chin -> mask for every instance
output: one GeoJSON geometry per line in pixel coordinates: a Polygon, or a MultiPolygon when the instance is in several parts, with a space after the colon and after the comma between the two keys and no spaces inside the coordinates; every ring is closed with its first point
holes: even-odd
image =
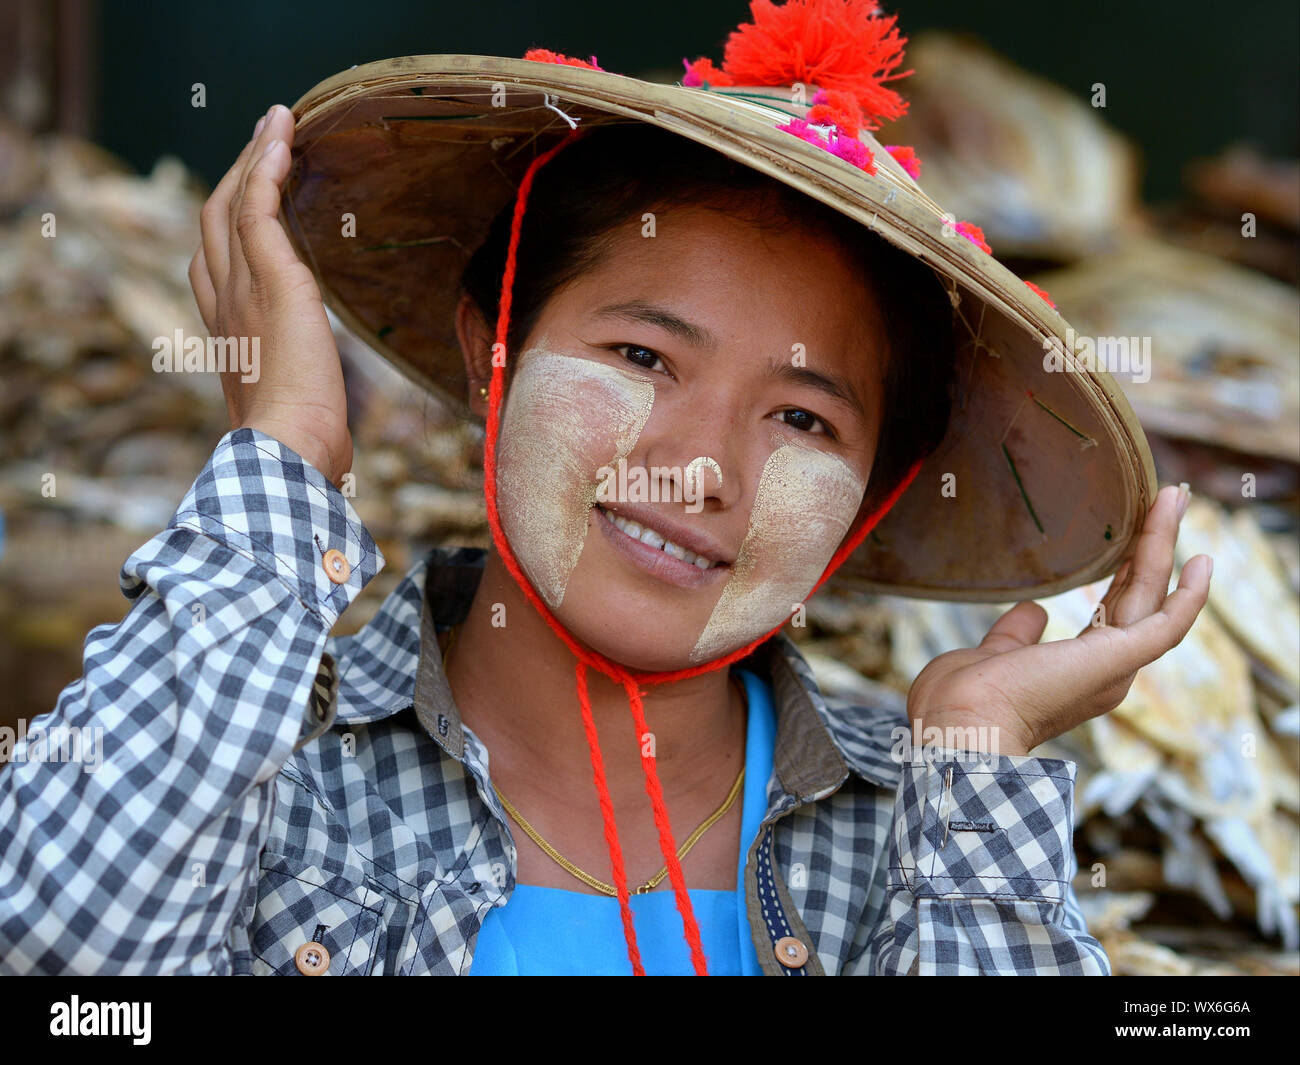
{"type": "Polygon", "coordinates": [[[699,665],[690,657],[716,603],[719,593],[670,587],[629,572],[621,560],[590,549],[590,542],[572,576],[562,603],[554,614],[567,630],[589,648],[631,670],[642,672],[676,671],[699,665]]]}
{"type": "Polygon", "coordinates": [[[660,672],[684,669],[692,666],[689,656],[697,638],[694,629],[688,631],[680,616],[671,612],[648,610],[631,598],[605,596],[597,606],[584,595],[568,595],[555,615],[568,631],[588,648],[634,672],[660,672]]]}

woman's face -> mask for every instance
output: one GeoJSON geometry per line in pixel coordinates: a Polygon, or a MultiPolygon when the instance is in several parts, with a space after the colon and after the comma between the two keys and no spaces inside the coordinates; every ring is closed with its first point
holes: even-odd
{"type": "Polygon", "coordinates": [[[644,236],[640,218],[617,234],[599,263],[550,299],[514,364],[502,417],[498,447],[498,498],[502,524],[517,559],[560,623],[592,649],[635,670],[682,669],[733,651],[787,620],[816,583],[858,513],[880,433],[885,340],[878,311],[850,261],[829,238],[798,230],[764,231],[712,209],[682,206],[657,215],[654,236],[644,236]]]}

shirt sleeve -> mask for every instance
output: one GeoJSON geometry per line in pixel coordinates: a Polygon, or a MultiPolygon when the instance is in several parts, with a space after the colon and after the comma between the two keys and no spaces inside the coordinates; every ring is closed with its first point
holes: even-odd
{"type": "Polygon", "coordinates": [[[120,574],[122,589],[132,604],[122,622],[93,629],[84,643],[83,675],[60,693],[54,710],[33,720],[0,773],[0,973],[124,974],[231,973],[238,920],[255,885],[271,813],[273,778],[297,746],[323,729],[318,698],[325,640],[336,619],[384,564],[382,555],[339,490],[295,452],[256,430],[240,429],[224,436],[167,527],[128,558],[120,574]]]}
{"type": "Polygon", "coordinates": [[[1073,791],[1077,764],[1060,759],[982,754],[963,750],[912,747],[897,790],[888,869],[884,920],[869,939],[867,971],[879,974],[1110,975],[1110,962],[1099,942],[1090,935],[1070,882],[1076,866],[1073,851],[1073,791]]]}

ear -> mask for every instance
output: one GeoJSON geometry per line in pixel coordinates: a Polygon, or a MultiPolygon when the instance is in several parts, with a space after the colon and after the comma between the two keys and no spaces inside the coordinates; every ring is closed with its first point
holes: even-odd
{"type": "Polygon", "coordinates": [[[455,324],[465,366],[468,392],[467,399],[471,411],[483,421],[487,421],[488,403],[486,395],[480,394],[480,388],[487,388],[490,382],[492,369],[491,360],[493,340],[493,332],[473,298],[467,293],[462,293],[455,313],[455,324]]]}

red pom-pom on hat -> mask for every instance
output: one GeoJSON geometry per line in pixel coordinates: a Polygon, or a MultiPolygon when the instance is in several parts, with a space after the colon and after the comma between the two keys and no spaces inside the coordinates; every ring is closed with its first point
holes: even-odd
{"type": "Polygon", "coordinates": [[[1025,279],[1024,283],[1028,288],[1045,301],[1055,310],[1056,305],[1047,292],[1037,285],[1025,279]]]}
{"type": "Polygon", "coordinates": [[[827,147],[827,141],[820,132],[815,129],[804,119],[792,118],[786,123],[776,126],[778,130],[790,133],[810,143],[823,148],[827,147]]]}
{"type": "Polygon", "coordinates": [[[855,136],[837,133],[831,135],[826,149],[838,157],[847,161],[869,174],[876,174],[876,168],[872,151],[855,136]]]}
{"type": "Polygon", "coordinates": [[[856,138],[863,125],[862,109],[855,96],[845,91],[819,89],[812,98],[812,107],[808,114],[809,121],[819,125],[835,125],[841,132],[856,138]]]}
{"type": "Polygon", "coordinates": [[[893,145],[884,145],[885,149],[891,156],[909,175],[914,180],[919,180],[921,163],[913,148],[909,146],[893,145]]]}
{"type": "Polygon", "coordinates": [[[523,59],[531,61],[556,63],[598,70],[604,70],[597,63],[594,55],[587,61],[572,57],[543,48],[534,48],[525,52],[523,59]]]}
{"type": "Polygon", "coordinates": [[[986,241],[982,229],[972,223],[960,220],[955,226],[956,231],[974,244],[987,254],[992,254],[992,250],[986,241]]]}
{"type": "Polygon", "coordinates": [[[912,74],[911,70],[899,72],[906,40],[896,29],[896,17],[881,15],[878,0],[790,0],[779,6],[768,0],[751,0],[751,23],[742,23],[727,39],[722,68],[738,85],[786,86],[798,83],[816,84],[821,90],[848,93],[860,106],[863,124],[870,130],[907,112],[906,101],[883,83],[912,74]]]}
{"type": "Polygon", "coordinates": [[[688,87],[699,87],[705,84],[712,86],[729,86],[734,84],[733,79],[725,72],[714,66],[712,60],[706,57],[700,57],[692,63],[683,58],[682,62],[686,68],[682,81],[682,85],[688,87]]]}

